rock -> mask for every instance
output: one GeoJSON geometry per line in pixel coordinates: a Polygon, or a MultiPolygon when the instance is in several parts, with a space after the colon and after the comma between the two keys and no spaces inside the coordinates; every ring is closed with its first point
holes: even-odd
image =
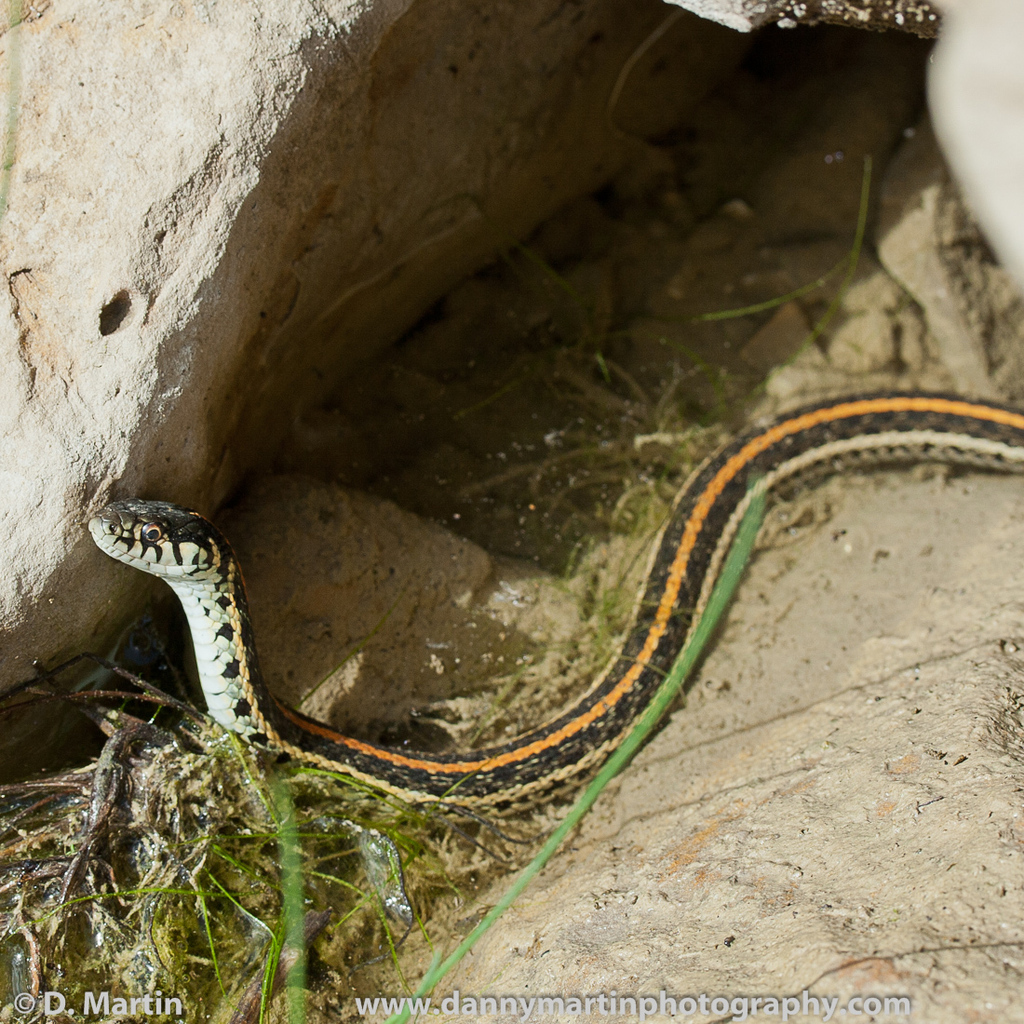
{"type": "MultiPolygon", "coordinates": [[[[1024,905],[1018,832],[1022,770],[1016,753],[1024,736],[1018,579],[1024,567],[1018,510],[1019,479],[892,474],[867,478],[845,477],[776,510],[766,528],[770,548],[756,556],[718,644],[705,661],[688,700],[603,797],[543,873],[434,994],[438,1000],[457,988],[463,995],[586,996],[720,997],[838,997],[840,1007],[853,995],[908,998],[915,1018],[954,1024],[978,1014],[1019,1021],[1024,905]]],[[[494,904],[508,880],[481,895],[482,906],[494,904]]]]}
{"type": "Polygon", "coordinates": [[[591,683],[608,658],[609,631],[623,628],[605,607],[591,607],[593,591],[632,593],[640,583],[647,548],[637,538],[615,537],[582,555],[573,579],[551,576],[520,560],[490,557],[481,547],[385,500],[299,475],[266,476],[249,488],[244,501],[218,519],[243,568],[263,672],[273,693],[289,704],[358,737],[421,749],[458,748],[507,740],[557,715],[591,683]]]}
{"type": "Polygon", "coordinates": [[[0,687],[31,674],[31,663],[106,645],[113,630],[142,592],[143,580],[98,556],[81,523],[111,498],[138,495],[174,500],[211,512],[254,465],[262,468],[298,413],[319,401],[353,363],[396,339],[452,284],[569,199],[607,182],[644,131],[664,131],[667,121],[641,117],[651,95],[672,95],[670,119],[689,109],[748,45],[740,36],[695,18],[676,17],[653,45],[641,46],[667,19],[656,0],[636,6],[605,0],[578,10],[547,0],[472,11],[452,4],[289,2],[251,7],[208,3],[125,6],[60,1],[28,7],[24,26],[3,36],[8,58],[19,47],[21,83],[16,156],[4,221],[0,407],[4,485],[0,492],[6,555],[0,579],[0,615],[5,632],[0,687]]]}
{"type": "Polygon", "coordinates": [[[522,563],[492,559],[482,548],[387,501],[298,475],[265,477],[248,491],[244,502],[219,520],[243,567],[263,671],[274,694],[305,713],[367,740],[410,743],[415,748],[456,745],[467,749],[489,720],[505,722],[505,713],[524,714],[521,697],[540,685],[548,692],[528,698],[527,721],[516,720],[510,731],[519,733],[559,707],[559,690],[551,680],[563,675],[563,686],[583,686],[564,649],[582,631],[576,600],[563,584],[522,563]],[[492,708],[494,693],[515,677],[515,695],[506,695],[504,709],[492,708]]]}
{"type": "Polygon", "coordinates": [[[886,273],[879,271],[853,285],[844,297],[842,306],[849,317],[834,334],[828,346],[828,357],[832,365],[848,373],[865,373],[883,370],[891,365],[896,357],[896,325],[892,316],[899,307],[903,292],[886,273]]]}
{"type": "Polygon", "coordinates": [[[889,314],[885,310],[874,309],[861,312],[851,317],[836,333],[829,347],[829,360],[836,367],[847,373],[860,374],[883,370],[892,363],[895,355],[894,325],[889,314]]]}
{"type": "Polygon", "coordinates": [[[824,23],[879,30],[897,29],[928,37],[936,36],[940,21],[939,8],[928,0],[668,0],[701,16],[745,33],[776,22],[781,29],[824,23]]]}
{"type": "Polygon", "coordinates": [[[944,150],[988,238],[1019,286],[1024,288],[1024,196],[1019,184],[1024,176],[1024,64],[1021,59],[1024,34],[1024,7],[1015,0],[942,0],[949,17],[929,71],[929,106],[944,150]]]}
{"type": "Polygon", "coordinates": [[[756,332],[740,351],[740,357],[758,369],[766,371],[795,356],[809,339],[810,327],[799,305],[793,300],[781,306],[767,323],[756,332]]]}
{"type": "Polygon", "coordinates": [[[952,179],[927,121],[905,132],[905,140],[890,163],[882,184],[876,233],[878,254],[884,271],[863,254],[860,263],[862,277],[848,291],[841,306],[846,315],[827,340],[827,364],[815,348],[772,373],[765,388],[766,400],[757,411],[762,415],[852,390],[897,389],[954,390],[969,394],[1019,401],[1024,397],[1024,301],[1012,277],[996,261],[952,179]]]}
{"type": "Polygon", "coordinates": [[[883,264],[923,308],[939,359],[946,365],[967,392],[978,396],[991,394],[982,340],[973,336],[963,318],[945,266],[938,253],[937,222],[940,198],[949,187],[949,177],[928,126],[920,126],[893,160],[883,186],[878,234],[878,253],[883,264]]]}
{"type": "Polygon", "coordinates": [[[960,389],[969,394],[997,395],[1019,400],[1024,391],[1024,304],[1008,273],[997,264],[964,204],[945,166],[927,123],[918,127],[893,160],[883,185],[878,233],[878,252],[884,266],[910,293],[923,310],[935,356],[949,370],[960,389]]]}
{"type": "MultiPolygon", "coordinates": [[[[834,395],[849,391],[851,386],[848,374],[831,366],[819,347],[812,343],[787,363],[771,372],[765,382],[765,401],[758,406],[755,414],[760,417],[773,416],[780,411],[834,395]]],[[[888,386],[888,380],[882,386],[888,386]]]]}

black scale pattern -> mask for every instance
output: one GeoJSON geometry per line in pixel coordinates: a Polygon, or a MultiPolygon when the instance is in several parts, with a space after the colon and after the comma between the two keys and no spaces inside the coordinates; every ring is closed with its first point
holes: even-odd
{"type": "Polygon", "coordinates": [[[604,681],[566,714],[508,744],[467,753],[421,754],[380,749],[378,754],[360,752],[318,736],[287,719],[268,696],[253,656],[250,661],[258,705],[284,740],[306,750],[382,782],[387,788],[436,797],[500,802],[503,793],[514,803],[518,794],[541,793],[573,774],[573,769],[603,744],[614,745],[649,701],[684,644],[696,602],[722,532],[752,482],[802,454],[822,448],[822,460],[808,470],[811,476],[837,472],[853,463],[875,466],[932,460],[1000,471],[1024,472],[1024,416],[1014,425],[985,420],[983,410],[1002,411],[1020,416],[1012,408],[990,403],[977,403],[978,414],[958,415],[933,409],[865,412],[810,426],[782,438],[748,461],[724,487],[702,522],[673,613],[653,657],[629,692],[588,726],[544,750],[480,772],[456,774],[406,766],[391,759],[393,755],[444,765],[457,765],[510,754],[559,731],[604,698],[623,677],[644,645],[683,534],[700,498],[727,461],[779,423],[787,423],[807,413],[859,401],[873,402],[918,397],[926,402],[965,401],[957,395],[870,395],[845,398],[827,406],[797,410],[737,437],[704,464],[683,490],[662,536],[634,626],[616,662],[604,681]],[[865,448],[833,458],[826,449],[833,442],[891,432],[924,430],[953,435],[951,444],[865,448]],[[1022,452],[1022,462],[956,448],[955,436],[996,441],[1022,452]]]}

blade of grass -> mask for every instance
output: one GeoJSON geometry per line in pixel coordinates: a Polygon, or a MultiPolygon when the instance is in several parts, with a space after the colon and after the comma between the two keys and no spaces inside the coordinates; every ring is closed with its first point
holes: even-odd
{"type": "Polygon", "coordinates": [[[223,996],[227,994],[220,970],[212,928],[210,916],[205,897],[201,890],[196,892],[200,903],[204,928],[218,985],[223,996]]]}
{"type": "MultiPolygon", "coordinates": [[[[279,850],[281,870],[283,931],[282,944],[299,951],[297,961],[288,973],[285,983],[289,1024],[305,1024],[305,1008],[306,953],[304,931],[305,912],[301,846],[299,841],[294,804],[286,785],[279,781],[274,786],[274,801],[280,815],[279,850]]],[[[263,1016],[264,1005],[261,1009],[261,1020],[263,1016]]],[[[276,951],[280,955],[280,945],[276,951]]]]}
{"type": "Polygon", "coordinates": [[[216,887],[220,894],[230,902],[236,909],[241,914],[248,920],[256,922],[268,935],[272,935],[272,931],[268,925],[260,918],[245,909],[233,893],[226,889],[216,877],[207,869],[206,874],[212,884],[216,887]]]}
{"type": "MultiPolygon", "coordinates": [[[[221,845],[214,843],[210,848],[212,854],[224,860],[255,883],[273,888],[279,888],[269,879],[265,878],[257,871],[228,854],[221,845]]],[[[218,887],[222,888],[219,882],[211,873],[210,878],[218,887]]],[[[244,839],[250,839],[250,836],[245,836],[244,839]]],[[[223,890],[227,896],[227,890],[223,890]]]]}
{"type": "Polygon", "coordinates": [[[300,708],[329,680],[346,664],[361,652],[368,642],[373,639],[384,626],[404,596],[408,588],[408,583],[401,590],[391,605],[372,628],[345,656],[340,663],[318,682],[305,694],[301,698],[297,704],[300,708]]]}
{"type": "MultiPolygon", "coordinates": [[[[846,258],[847,271],[834,297],[824,313],[814,325],[796,352],[772,371],[773,374],[783,367],[790,365],[816,342],[840,307],[852,283],[856,273],[865,233],[869,206],[872,171],[872,158],[867,154],[864,159],[858,217],[853,244],[846,258]]],[[[764,392],[771,373],[748,394],[748,400],[764,392]]]]}
{"type": "Polygon", "coordinates": [[[523,378],[515,378],[484,399],[468,407],[459,410],[452,414],[453,420],[460,420],[479,410],[484,408],[518,386],[523,382],[523,378]]]}
{"type": "Polygon", "coordinates": [[[680,342],[664,337],[660,337],[659,342],[679,352],[686,358],[691,361],[712,388],[716,403],[714,411],[709,415],[711,420],[724,419],[728,411],[728,397],[725,385],[727,377],[725,369],[714,365],[703,359],[697,352],[680,342]]]}
{"type": "Polygon", "coordinates": [[[618,129],[614,122],[614,111],[626,83],[633,69],[650,49],[686,12],[678,8],[667,16],[634,50],[622,65],[606,104],[606,115],[609,126],[620,134],[630,138],[639,138],[635,135],[618,129]]]}
{"type": "Polygon", "coordinates": [[[251,770],[241,738],[235,732],[226,732],[226,736],[230,744],[232,754],[250,787],[256,794],[271,821],[276,821],[274,808],[271,801],[266,793],[261,779],[257,779],[251,770]]]}
{"type": "MultiPolygon", "coordinates": [[[[511,239],[511,247],[518,252],[560,290],[583,312],[588,316],[591,312],[591,306],[576,288],[562,275],[556,270],[540,255],[528,246],[515,239],[511,239]]],[[[507,260],[507,256],[503,253],[503,257],[507,260]]],[[[514,273],[516,268],[512,265],[514,273]]]]}
{"type": "MultiPolygon", "coordinates": [[[[819,336],[837,310],[851,283],[856,271],[865,233],[869,203],[872,172],[872,158],[867,154],[864,159],[858,218],[853,242],[850,250],[842,259],[817,279],[790,292],[763,302],[743,307],[711,312],[690,318],[691,323],[719,321],[763,312],[783,305],[823,286],[834,275],[845,267],[846,271],[837,293],[823,316],[815,326],[801,348],[801,352],[819,336]]],[[[668,320],[677,318],[660,318],[668,320]]]]}
{"type": "Polygon", "coordinates": [[[853,244],[847,258],[848,264],[847,271],[835,296],[823,315],[814,326],[809,336],[801,347],[801,352],[819,337],[838,310],[851,285],[857,269],[864,238],[869,207],[870,192],[872,173],[872,158],[867,154],[864,159],[858,219],[853,244]]]}
{"type": "MultiPolygon", "coordinates": [[[[422,980],[414,998],[427,995],[469,951],[477,941],[512,904],[558,849],[564,839],[581,820],[607,785],[629,761],[671,704],[694,666],[734,593],[750,555],[764,512],[764,488],[756,482],[749,493],[748,506],[720,577],[715,586],[704,613],[696,625],[690,639],[645,711],[622,743],[605,764],[537,855],[521,873],[506,893],[456,949],[438,966],[429,970],[422,980]]],[[[411,1012],[406,1008],[387,1019],[386,1024],[405,1024],[411,1012]]]]}
{"type": "Polygon", "coordinates": [[[264,1024],[268,1011],[274,988],[274,981],[284,941],[280,929],[273,934],[264,967],[260,987],[260,996],[258,1024],[264,1024]]]}
{"type": "MultiPolygon", "coordinates": [[[[748,306],[716,311],[689,318],[692,323],[717,321],[743,317],[776,308],[824,286],[831,277],[849,265],[849,253],[817,279],[780,296],[748,306]]],[[[677,319],[675,318],[660,318],[664,319],[677,319]]]]}

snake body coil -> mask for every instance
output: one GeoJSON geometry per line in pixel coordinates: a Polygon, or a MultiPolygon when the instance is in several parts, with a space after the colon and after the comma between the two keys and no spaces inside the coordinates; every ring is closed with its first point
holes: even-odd
{"type": "Polygon", "coordinates": [[[732,440],[695,472],[677,497],[670,518],[655,544],[625,643],[578,704],[557,718],[504,745],[462,753],[418,753],[379,747],[346,736],[275,701],[261,675],[240,569],[224,536],[197,512],[163,502],[132,499],[109,504],[88,526],[98,546],[112,557],[163,578],[177,593],[190,625],[201,682],[211,716],[227,729],[320,767],[353,775],[391,792],[415,800],[447,798],[464,804],[517,806],[597,765],[619,744],[683,648],[717,578],[725,554],[748,503],[751,482],[764,491],[815,466],[833,472],[855,462],[875,465],[933,461],[1007,472],[1024,472],[1024,414],[1002,405],[931,394],[885,394],[845,399],[791,413],[732,440]]]}

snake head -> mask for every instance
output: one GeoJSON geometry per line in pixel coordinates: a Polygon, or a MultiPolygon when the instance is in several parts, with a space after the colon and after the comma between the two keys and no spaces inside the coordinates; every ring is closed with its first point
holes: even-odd
{"type": "Polygon", "coordinates": [[[230,552],[227,542],[216,528],[196,511],[170,503],[137,499],[129,499],[111,503],[89,522],[89,530],[97,546],[108,555],[133,567],[164,578],[208,579],[217,575],[230,552]]]}

